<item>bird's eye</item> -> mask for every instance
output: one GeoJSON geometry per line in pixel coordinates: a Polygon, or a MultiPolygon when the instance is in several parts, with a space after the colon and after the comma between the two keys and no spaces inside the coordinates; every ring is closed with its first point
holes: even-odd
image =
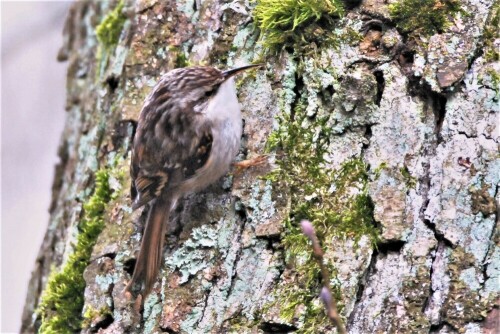
{"type": "Polygon", "coordinates": [[[207,98],[210,98],[215,92],[215,90],[208,90],[210,91],[206,91],[204,96],[207,98]]]}

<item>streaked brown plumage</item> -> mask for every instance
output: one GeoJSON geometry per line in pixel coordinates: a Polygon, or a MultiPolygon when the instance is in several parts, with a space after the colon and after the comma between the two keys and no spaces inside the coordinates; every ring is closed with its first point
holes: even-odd
{"type": "Polygon", "coordinates": [[[162,77],[146,100],[140,115],[132,149],[131,174],[132,179],[131,192],[134,210],[151,203],[139,253],[132,278],[125,290],[132,291],[135,285],[144,283],[143,290],[143,297],[150,292],[156,280],[162,259],[164,237],[170,213],[181,196],[201,189],[216,181],[227,172],[239,148],[242,128],[241,115],[232,76],[242,71],[259,65],[251,65],[224,72],[210,67],[193,67],[172,70],[162,77]]]}

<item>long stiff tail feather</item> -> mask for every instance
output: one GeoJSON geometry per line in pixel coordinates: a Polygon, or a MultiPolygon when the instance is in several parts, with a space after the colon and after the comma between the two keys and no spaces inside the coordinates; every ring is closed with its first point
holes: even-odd
{"type": "Polygon", "coordinates": [[[153,286],[156,281],[160,267],[162,262],[164,241],[165,237],[166,227],[168,223],[170,211],[173,205],[173,199],[166,194],[161,194],[154,202],[151,207],[147,220],[143,235],[139,254],[131,280],[124,290],[131,292],[136,284],[145,283],[142,292],[143,297],[147,296],[151,291],[153,286]]]}

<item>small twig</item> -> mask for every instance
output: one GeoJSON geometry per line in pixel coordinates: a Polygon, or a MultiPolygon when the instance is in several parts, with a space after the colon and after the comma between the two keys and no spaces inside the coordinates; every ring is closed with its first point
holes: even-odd
{"type": "Polygon", "coordinates": [[[347,333],[342,321],[338,313],[336,303],[333,299],[330,287],[330,275],[323,260],[323,251],[320,245],[313,226],[311,222],[307,220],[302,220],[300,224],[303,233],[311,240],[313,248],[313,255],[320,267],[323,284],[323,288],[321,289],[320,298],[324,304],[328,316],[332,322],[337,328],[338,334],[345,334],[347,333]]]}

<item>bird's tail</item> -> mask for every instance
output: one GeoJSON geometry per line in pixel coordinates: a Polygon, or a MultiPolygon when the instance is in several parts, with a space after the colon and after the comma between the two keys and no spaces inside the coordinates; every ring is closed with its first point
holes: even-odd
{"type": "Polygon", "coordinates": [[[175,201],[167,194],[162,194],[153,203],[148,216],[142,239],[139,255],[137,259],[132,279],[124,290],[131,292],[133,287],[137,284],[144,283],[143,294],[143,298],[148,295],[156,281],[162,260],[164,240],[170,212],[175,201]]]}

